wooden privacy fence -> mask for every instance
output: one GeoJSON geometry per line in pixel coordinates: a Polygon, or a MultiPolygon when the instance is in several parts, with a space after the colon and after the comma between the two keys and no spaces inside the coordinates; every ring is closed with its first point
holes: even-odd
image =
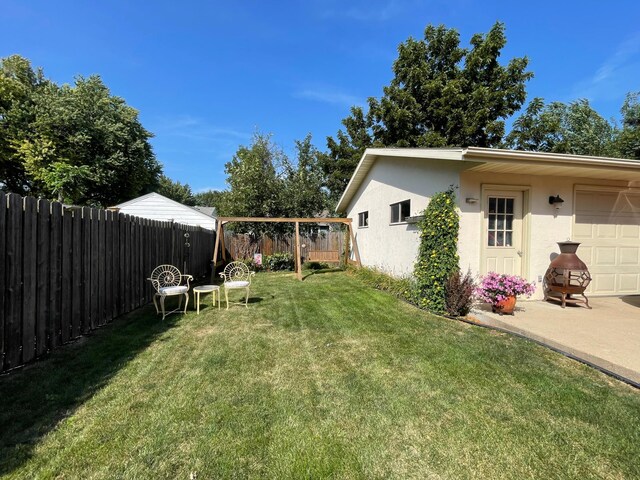
{"type": "Polygon", "coordinates": [[[0,371],[5,371],[26,363],[61,345],[151,301],[153,290],[147,278],[155,266],[165,263],[173,264],[195,277],[207,275],[216,233],[201,228],[167,222],[155,221],[88,207],[63,208],[60,203],[12,194],[0,194],[0,316],[0,371]]]}
{"type": "MultiPolygon", "coordinates": [[[[293,234],[272,237],[264,235],[253,239],[250,235],[238,234],[232,232],[224,231],[224,243],[225,247],[233,259],[237,259],[252,258],[254,253],[261,253],[264,255],[271,255],[275,253],[289,253],[295,256],[296,252],[295,238],[293,234]]],[[[301,255],[305,260],[309,260],[310,252],[315,251],[338,252],[341,257],[344,251],[344,246],[345,232],[337,231],[330,232],[310,235],[301,235],[301,255]]]]}

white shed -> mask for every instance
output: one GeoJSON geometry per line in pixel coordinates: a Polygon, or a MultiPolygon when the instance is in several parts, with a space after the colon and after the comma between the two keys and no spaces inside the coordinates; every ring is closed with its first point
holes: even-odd
{"type": "Polygon", "coordinates": [[[444,149],[418,148],[375,148],[366,150],[337,206],[337,211],[346,213],[357,226],[356,235],[363,264],[379,268],[397,276],[410,274],[416,261],[419,245],[419,234],[414,218],[422,213],[435,193],[444,191],[451,185],[458,186],[457,197],[460,216],[459,253],[461,270],[484,274],[490,271],[520,275],[540,283],[551,260],[558,252],[557,242],[571,240],[582,243],[577,255],[588,265],[593,280],[587,292],[593,295],[614,295],[637,294],[640,290],[640,160],[469,147],[444,149]]]}
{"type": "Polygon", "coordinates": [[[173,221],[178,223],[196,226],[212,230],[216,230],[216,218],[201,212],[191,207],[187,206],[154,192],[153,192],[111,207],[122,213],[139,217],[163,221],[173,221]]]}

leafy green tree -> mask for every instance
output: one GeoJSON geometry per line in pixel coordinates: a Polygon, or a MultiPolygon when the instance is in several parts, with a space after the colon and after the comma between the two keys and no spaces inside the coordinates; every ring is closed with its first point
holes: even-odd
{"type": "MultiPolygon", "coordinates": [[[[312,138],[309,133],[302,141],[296,141],[296,162],[292,163],[286,160],[284,171],[284,190],[285,212],[288,217],[312,217],[321,215],[327,206],[327,195],[323,187],[323,176],[320,164],[320,154],[312,143],[312,138]]],[[[312,225],[302,225],[303,230],[314,227],[312,225]]]]}
{"type": "Polygon", "coordinates": [[[224,196],[224,192],[215,190],[207,190],[207,191],[194,194],[195,205],[202,206],[210,207],[214,207],[217,209],[224,196]]]}
{"type": "Polygon", "coordinates": [[[16,55],[0,60],[0,181],[4,190],[25,195],[31,189],[31,180],[27,174],[18,149],[21,143],[30,133],[30,126],[36,116],[36,111],[34,98],[37,92],[49,84],[41,70],[34,71],[28,60],[16,55]]]}
{"type": "Polygon", "coordinates": [[[387,146],[410,147],[478,146],[486,147],[497,146],[504,136],[505,126],[504,120],[520,109],[526,97],[525,82],[532,77],[532,73],[525,71],[529,60],[525,57],[511,59],[505,67],[497,61],[506,43],[504,24],[497,22],[486,35],[476,34],[470,39],[471,48],[461,48],[458,31],[442,26],[426,26],[423,41],[410,38],[399,46],[399,55],[393,66],[394,76],[380,101],[369,99],[369,106],[373,124],[374,139],[387,146]]]}
{"type": "Polygon", "coordinates": [[[472,35],[469,48],[461,47],[459,32],[442,26],[427,25],[422,41],[410,38],[398,46],[398,56],[393,65],[394,77],[389,86],[384,87],[382,99],[370,98],[366,116],[360,108],[353,108],[351,116],[342,121],[348,132],[339,131],[337,141],[329,137],[327,158],[324,167],[328,187],[334,200],[342,193],[364,149],[369,146],[412,147],[477,146],[490,147],[499,145],[505,133],[505,120],[519,110],[526,98],[525,84],[533,75],[526,70],[528,63],[527,57],[514,58],[503,66],[498,60],[506,44],[505,25],[498,22],[485,34],[472,35]]]}
{"type": "Polygon", "coordinates": [[[193,195],[189,184],[183,184],[178,181],[174,181],[162,174],[159,179],[159,185],[156,192],[162,195],[185,205],[192,206],[196,205],[196,200],[193,195]]]}
{"type": "Polygon", "coordinates": [[[640,92],[629,92],[621,109],[622,117],[622,127],[618,134],[614,144],[615,155],[624,158],[640,159],[640,92]]]}
{"type": "Polygon", "coordinates": [[[0,114],[0,181],[6,189],[20,193],[59,199],[68,203],[104,206],[112,205],[150,191],[157,183],[161,168],[154,155],[149,142],[152,135],[140,123],[137,111],[127,105],[123,99],[113,96],[98,76],[76,78],[74,85],[59,86],[43,78],[42,72],[33,72],[28,61],[18,56],[2,60],[0,70],[0,90],[15,92],[3,98],[0,114]]]}
{"type": "Polygon", "coordinates": [[[524,113],[515,120],[512,130],[506,138],[504,143],[507,147],[522,150],[601,156],[615,155],[613,143],[617,133],[615,126],[598,114],[590,105],[586,98],[566,104],[557,101],[546,106],[541,98],[534,98],[530,103],[524,113]]]}
{"type": "MultiPolygon", "coordinates": [[[[284,195],[285,183],[282,177],[282,170],[286,160],[284,153],[271,141],[271,135],[256,133],[250,146],[241,146],[233,157],[231,161],[226,163],[225,168],[229,190],[225,192],[218,208],[219,216],[279,217],[286,216],[284,195]]],[[[285,225],[274,223],[243,223],[231,224],[230,228],[239,233],[250,233],[257,235],[264,233],[274,234],[287,230],[285,225]]]]}
{"type": "Polygon", "coordinates": [[[351,176],[363,154],[366,148],[373,146],[373,138],[370,130],[371,123],[364,113],[362,108],[353,106],[351,110],[351,115],[341,121],[346,130],[339,130],[335,138],[327,137],[328,152],[320,155],[319,163],[325,178],[325,185],[328,190],[332,204],[336,204],[347,185],[351,176]]]}
{"type": "MultiPolygon", "coordinates": [[[[311,135],[307,135],[302,141],[296,141],[296,158],[293,163],[273,142],[270,135],[256,133],[250,146],[241,146],[231,161],[226,164],[227,182],[230,188],[223,192],[215,192],[213,198],[215,206],[220,216],[264,217],[282,217],[286,218],[319,216],[326,207],[326,192],[323,186],[323,176],[320,165],[320,152],[313,146],[311,135]]],[[[239,233],[266,234],[281,234],[293,231],[293,224],[285,223],[233,223],[230,228],[239,233]]],[[[304,225],[303,230],[308,226],[304,225]]]]}

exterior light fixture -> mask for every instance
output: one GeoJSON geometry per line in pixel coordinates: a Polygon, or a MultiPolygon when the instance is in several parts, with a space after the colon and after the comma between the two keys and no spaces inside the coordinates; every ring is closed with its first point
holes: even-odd
{"type": "Polygon", "coordinates": [[[549,199],[549,204],[555,207],[556,210],[559,210],[562,206],[564,202],[564,200],[558,195],[554,196],[550,196],[549,199]]]}
{"type": "Polygon", "coordinates": [[[479,199],[478,198],[468,197],[465,200],[467,204],[474,204],[478,203],[479,199]]]}

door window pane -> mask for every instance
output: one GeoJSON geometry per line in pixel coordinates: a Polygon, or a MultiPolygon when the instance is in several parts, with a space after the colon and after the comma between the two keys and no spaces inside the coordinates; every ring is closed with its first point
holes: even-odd
{"type": "Polygon", "coordinates": [[[513,247],[514,208],[515,203],[514,198],[504,197],[489,197],[488,201],[487,224],[487,245],[491,247],[513,247]]]}

